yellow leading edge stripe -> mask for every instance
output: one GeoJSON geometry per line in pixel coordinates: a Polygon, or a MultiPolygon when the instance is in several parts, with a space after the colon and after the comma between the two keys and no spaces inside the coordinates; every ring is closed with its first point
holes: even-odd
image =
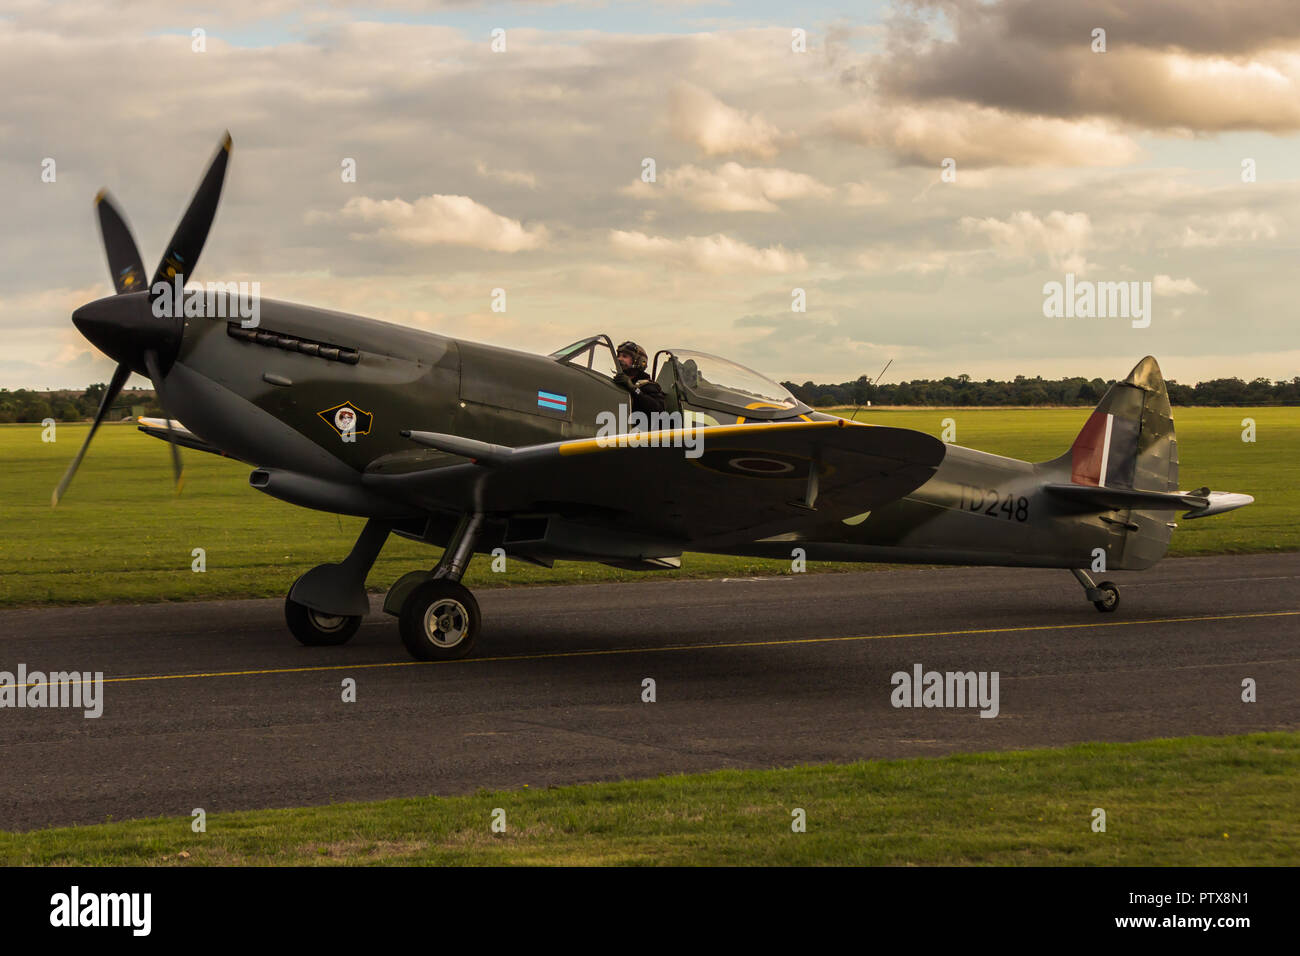
{"type": "MultiPolygon", "coordinates": [[[[538,660],[730,648],[741,648],[863,641],[869,640],[1027,632],[1177,623],[1235,620],[1287,616],[1300,616],[1300,610],[1279,611],[1177,618],[993,628],[817,638],[668,645],[653,647],[598,649],[550,653],[474,658],[438,662],[404,661],[312,666],[306,667],[104,678],[103,683],[191,679],[402,667],[435,664],[445,665],[538,660]]],[[[46,682],[30,682],[21,686],[51,686],[46,682]]],[[[69,686],[86,681],[68,681],[69,686]]]]}
{"type": "MultiPolygon", "coordinates": [[[[801,421],[702,426],[664,431],[635,433],[639,444],[643,442],[648,445],[653,438],[660,446],[665,445],[665,440],[687,435],[703,437],[709,437],[749,432],[769,432],[773,430],[809,430],[823,428],[862,427],[875,427],[869,424],[839,419],[834,421],[801,421]]],[[[564,443],[557,448],[560,455],[573,455],[620,447],[617,443],[620,436],[580,440],[564,443]]]]}

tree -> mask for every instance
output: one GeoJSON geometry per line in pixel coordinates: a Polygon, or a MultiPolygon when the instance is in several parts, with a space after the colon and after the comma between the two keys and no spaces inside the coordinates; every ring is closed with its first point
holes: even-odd
{"type": "Polygon", "coordinates": [[[853,384],[852,389],[853,403],[858,406],[865,405],[871,398],[873,388],[867,376],[863,375],[858,378],[853,384]]]}
{"type": "Polygon", "coordinates": [[[90,418],[94,416],[97,411],[100,402],[107,389],[107,384],[100,382],[88,387],[77,401],[83,417],[90,418]]]}
{"type": "Polygon", "coordinates": [[[16,418],[17,422],[40,422],[53,417],[53,412],[47,400],[32,395],[26,399],[22,405],[16,418]]]}

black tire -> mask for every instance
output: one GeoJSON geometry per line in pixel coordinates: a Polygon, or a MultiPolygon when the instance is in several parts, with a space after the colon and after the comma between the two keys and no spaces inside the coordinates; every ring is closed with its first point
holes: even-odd
{"type": "Polygon", "coordinates": [[[470,591],[458,583],[443,579],[434,579],[417,586],[408,596],[402,606],[399,618],[399,629],[403,644],[415,659],[425,661],[442,661],[459,659],[468,655],[480,631],[481,619],[478,604],[470,591]]]}
{"type": "Polygon", "coordinates": [[[1097,585],[1097,590],[1104,592],[1107,597],[1092,602],[1099,612],[1107,613],[1114,612],[1120,604],[1120,593],[1118,587],[1111,582],[1105,581],[1097,585]]]}
{"type": "Polygon", "coordinates": [[[331,616],[311,609],[286,596],[285,607],[285,619],[292,634],[301,643],[308,646],[332,646],[344,644],[356,634],[361,622],[361,616],[331,616]]]}

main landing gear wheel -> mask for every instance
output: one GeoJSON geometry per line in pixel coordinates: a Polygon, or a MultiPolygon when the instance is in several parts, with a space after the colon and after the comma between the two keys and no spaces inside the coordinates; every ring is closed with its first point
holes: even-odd
{"type": "Polygon", "coordinates": [[[1110,581],[1104,581],[1097,585],[1096,589],[1102,596],[1092,602],[1099,612],[1107,613],[1115,611],[1119,605],[1120,599],[1120,593],[1118,587],[1110,581]]]}
{"type": "Polygon", "coordinates": [[[296,639],[306,646],[328,646],[345,644],[358,631],[361,621],[361,616],[330,615],[312,609],[286,596],[285,607],[285,617],[289,628],[296,639]]]}
{"type": "Polygon", "coordinates": [[[477,602],[470,591],[458,583],[447,579],[432,579],[416,587],[403,603],[399,617],[399,629],[403,643],[415,659],[426,661],[443,661],[461,659],[469,653],[480,629],[480,612],[477,602]]]}

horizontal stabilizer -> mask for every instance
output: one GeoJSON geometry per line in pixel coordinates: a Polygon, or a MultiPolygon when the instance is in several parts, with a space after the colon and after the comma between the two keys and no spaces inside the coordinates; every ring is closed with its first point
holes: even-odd
{"type": "Polygon", "coordinates": [[[1187,513],[1183,517],[1188,519],[1205,517],[1233,510],[1255,502],[1253,496],[1239,493],[1207,491],[1199,491],[1192,494],[1208,498],[1208,505],[1203,508],[1196,509],[1187,513]]]}
{"type": "Polygon", "coordinates": [[[1225,512],[1251,503],[1255,500],[1249,495],[1221,492],[1212,492],[1207,488],[1189,492],[1171,492],[1167,493],[1090,485],[1052,483],[1044,485],[1044,490],[1055,497],[1093,506],[1101,510],[1131,509],[1149,511],[1188,509],[1185,518],[1197,518],[1225,512]]]}

